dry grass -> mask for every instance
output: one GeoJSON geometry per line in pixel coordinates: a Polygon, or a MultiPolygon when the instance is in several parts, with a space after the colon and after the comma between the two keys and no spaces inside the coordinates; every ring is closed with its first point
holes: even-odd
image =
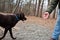
{"type": "Polygon", "coordinates": [[[46,19],[46,20],[42,18],[32,16],[28,16],[27,19],[27,23],[34,23],[39,24],[43,26],[51,29],[51,31],[54,27],[56,19],[46,19]]]}

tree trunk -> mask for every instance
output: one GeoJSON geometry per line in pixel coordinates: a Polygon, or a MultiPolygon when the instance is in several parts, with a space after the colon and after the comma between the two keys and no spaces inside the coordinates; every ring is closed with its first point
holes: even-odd
{"type": "Polygon", "coordinates": [[[41,0],[39,0],[38,3],[37,13],[36,16],[40,15],[39,14],[39,12],[41,0]]]}
{"type": "Polygon", "coordinates": [[[11,13],[13,8],[13,1],[15,0],[9,0],[8,4],[9,2],[8,6],[9,8],[8,7],[9,11],[7,12],[11,13]]]}
{"type": "Polygon", "coordinates": [[[36,13],[37,5],[37,0],[36,0],[35,7],[34,16],[36,16],[37,12],[36,13]]]}
{"type": "Polygon", "coordinates": [[[2,6],[3,4],[2,8],[2,12],[6,11],[5,10],[5,0],[3,0],[2,6]]]}
{"type": "Polygon", "coordinates": [[[35,3],[34,5],[35,0],[33,0],[33,4],[34,4],[33,9],[34,17],[35,15],[35,3]]]}
{"type": "Polygon", "coordinates": [[[44,0],[42,2],[40,13],[40,17],[42,17],[43,8],[44,0]]]}
{"type": "Polygon", "coordinates": [[[29,10],[28,15],[30,15],[31,9],[30,10],[31,6],[31,1],[33,0],[30,0],[29,3],[29,10]]]}
{"type": "Polygon", "coordinates": [[[17,0],[16,3],[16,5],[12,12],[13,13],[15,13],[16,10],[19,6],[21,0],[17,0]]]}
{"type": "Polygon", "coordinates": [[[23,1],[22,0],[21,5],[19,11],[21,11],[22,13],[23,9],[22,10],[23,3],[22,5],[23,1]]]}
{"type": "Polygon", "coordinates": [[[48,0],[48,7],[50,4],[50,0],[48,0]]]}

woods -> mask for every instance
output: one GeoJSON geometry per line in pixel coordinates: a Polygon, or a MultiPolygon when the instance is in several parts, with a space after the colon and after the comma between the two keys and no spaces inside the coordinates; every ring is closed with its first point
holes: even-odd
{"type": "Polygon", "coordinates": [[[55,26],[53,25],[56,25],[56,24],[57,22],[57,26],[56,26],[57,30],[57,32],[58,34],[60,30],[58,30],[59,28],[57,28],[58,27],[59,27],[59,22],[60,22],[59,18],[60,14],[59,15],[60,11],[60,0],[0,0],[0,27],[1,25],[0,30],[0,40],[3,40],[1,39],[6,40],[13,40],[11,39],[16,40],[14,39],[18,40],[22,39],[20,40],[49,40],[50,39],[52,35],[53,29],[55,26]],[[9,36],[9,34],[7,34],[6,38],[4,38],[6,34],[9,30],[10,34],[11,35],[9,36]],[[56,23],[56,18],[57,20],[57,21],[56,23]],[[10,37],[11,36],[11,38],[8,38],[10,37]],[[57,14],[58,12],[58,16],[57,14]]]}
{"type": "MultiPolygon", "coordinates": [[[[28,17],[28,15],[33,16],[39,17],[42,18],[42,15],[46,10],[50,4],[50,1],[52,0],[0,0],[0,12],[11,13],[15,13],[24,12],[28,17]]],[[[56,8],[52,13],[50,17],[52,18],[56,18],[57,9],[59,8],[56,8]]]]}

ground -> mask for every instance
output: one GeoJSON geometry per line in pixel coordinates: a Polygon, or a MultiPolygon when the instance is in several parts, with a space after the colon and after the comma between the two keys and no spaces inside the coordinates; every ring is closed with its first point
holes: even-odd
{"type": "MultiPolygon", "coordinates": [[[[52,34],[55,23],[55,20],[57,19],[47,19],[47,20],[37,17],[32,16],[28,16],[27,19],[27,21],[21,22],[23,21],[19,21],[13,29],[13,34],[15,38],[16,36],[16,40],[49,40],[52,34]]],[[[9,31],[6,36],[3,40],[12,40],[9,34],[9,31]]],[[[0,38],[3,34],[3,30],[5,29],[1,28],[0,29],[1,29],[0,32],[0,38]]]]}

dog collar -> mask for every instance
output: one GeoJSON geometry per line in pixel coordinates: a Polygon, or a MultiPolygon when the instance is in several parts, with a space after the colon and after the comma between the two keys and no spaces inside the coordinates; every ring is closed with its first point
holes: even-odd
{"type": "Polygon", "coordinates": [[[18,16],[16,16],[16,19],[19,20],[18,16]]]}

